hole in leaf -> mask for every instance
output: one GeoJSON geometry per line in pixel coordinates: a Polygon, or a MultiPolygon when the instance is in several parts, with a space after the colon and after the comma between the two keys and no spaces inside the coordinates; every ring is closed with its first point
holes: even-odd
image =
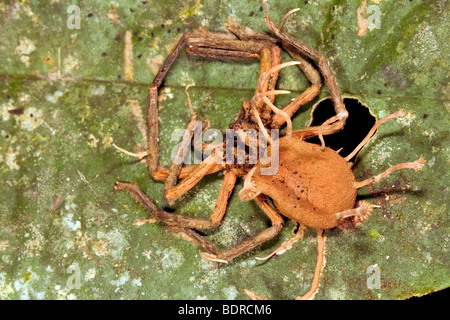
{"type": "MultiPolygon", "coordinates": [[[[370,112],[367,106],[361,103],[358,99],[348,97],[343,100],[349,114],[344,129],[339,132],[329,135],[324,136],[324,139],[326,146],[336,151],[343,147],[339,154],[344,157],[350,154],[366,136],[377,120],[370,112]]],[[[318,103],[315,108],[312,115],[312,121],[311,126],[318,126],[336,114],[334,109],[334,105],[330,98],[326,98],[318,103]]],[[[307,140],[308,142],[320,144],[318,136],[307,140]]],[[[355,156],[350,161],[354,162],[355,156]]]]}

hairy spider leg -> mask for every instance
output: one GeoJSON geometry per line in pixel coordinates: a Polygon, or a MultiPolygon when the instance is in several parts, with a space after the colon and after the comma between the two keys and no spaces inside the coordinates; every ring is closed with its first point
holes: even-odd
{"type": "Polygon", "coordinates": [[[298,241],[302,240],[307,228],[303,225],[299,225],[297,231],[294,236],[286,241],[276,249],[266,256],[264,257],[256,257],[257,260],[266,260],[270,258],[275,255],[280,255],[291,249],[293,244],[298,241]]]}
{"type": "MultiPolygon", "coordinates": [[[[175,231],[180,233],[184,233],[186,237],[197,240],[197,244],[201,243],[204,244],[206,240],[200,241],[201,236],[197,234],[194,236],[193,232],[184,230],[187,229],[208,229],[216,227],[220,224],[224,216],[229,198],[234,188],[236,181],[236,175],[230,171],[224,173],[224,177],[213,212],[209,219],[190,217],[166,212],[162,210],[158,210],[154,204],[136,183],[131,183],[115,182],[115,189],[128,191],[133,198],[137,201],[148,211],[151,216],[157,220],[165,223],[175,231]]],[[[141,223],[137,222],[136,225],[148,222],[155,222],[152,220],[144,219],[141,223]]]]}
{"type": "Polygon", "coordinates": [[[283,47],[287,50],[294,50],[309,57],[318,61],[318,66],[324,78],[325,84],[329,92],[335,108],[336,115],[327,120],[321,125],[321,129],[312,128],[301,129],[304,131],[297,131],[296,135],[303,138],[305,135],[319,136],[333,133],[343,128],[348,117],[348,112],[345,107],[342,96],[337,85],[335,77],[332,71],[327,58],[321,53],[317,51],[286,33],[278,28],[274,21],[269,16],[269,10],[267,0],[264,0],[263,3],[266,8],[266,16],[265,18],[268,28],[274,32],[276,36],[280,39],[283,47]]]}
{"type": "Polygon", "coordinates": [[[295,298],[295,300],[308,300],[313,299],[319,288],[319,282],[320,276],[325,266],[326,260],[326,249],[325,245],[326,237],[324,230],[317,229],[317,258],[315,270],[313,279],[310,290],[304,295],[295,298]]]}
{"type": "MultiPolygon", "coordinates": [[[[287,43],[283,43],[283,47],[295,61],[300,62],[298,65],[299,69],[304,73],[311,84],[306,90],[281,110],[287,113],[291,118],[301,106],[311,101],[319,94],[322,83],[320,74],[310,62],[299,52],[287,43]]],[[[242,40],[257,40],[270,42],[275,44],[279,42],[278,38],[257,32],[246,26],[243,26],[233,19],[228,19],[226,26],[229,31],[233,33],[242,40]]],[[[278,129],[286,122],[286,118],[282,115],[275,114],[272,119],[271,124],[271,128],[278,129]]],[[[283,18],[285,19],[290,14],[298,10],[292,10],[283,18]]],[[[273,99],[270,99],[273,104],[273,99]]]]}
{"type": "MultiPolygon", "coordinates": [[[[314,275],[311,286],[308,292],[302,296],[296,297],[295,300],[306,300],[313,299],[319,288],[319,284],[320,276],[325,266],[326,260],[325,256],[326,254],[326,249],[325,245],[326,237],[324,230],[320,229],[316,229],[317,235],[317,250],[318,248],[317,256],[317,260],[314,275]]],[[[244,290],[249,297],[254,300],[267,300],[266,296],[258,296],[252,291],[245,289],[244,290]]]]}
{"type": "MultiPolygon", "coordinates": [[[[215,34],[204,30],[201,35],[184,35],[180,40],[174,50],[169,56],[156,76],[149,90],[148,109],[148,160],[148,166],[153,176],[160,176],[161,168],[159,164],[159,147],[157,137],[158,132],[157,113],[157,101],[158,89],[161,84],[171,65],[180,52],[183,46],[187,45],[186,52],[191,55],[197,55],[210,58],[231,58],[248,59],[258,57],[261,59],[261,68],[260,72],[265,72],[280,61],[280,49],[272,44],[260,41],[245,41],[241,40],[224,38],[223,34],[215,34]]],[[[205,159],[201,164],[197,165],[183,180],[176,184],[178,176],[181,169],[181,165],[172,165],[167,177],[171,177],[170,181],[165,183],[165,191],[166,199],[170,202],[175,200],[186,192],[196,184],[205,175],[216,170],[216,164],[212,163],[205,163],[205,159]]],[[[268,80],[261,90],[270,91],[274,88],[277,77],[277,75],[274,75],[268,80]]],[[[181,144],[178,152],[186,151],[181,144]]],[[[190,142],[187,138],[186,146],[190,142]]],[[[264,108],[259,109],[264,112],[264,108]]]]}
{"type": "Polygon", "coordinates": [[[264,195],[260,195],[254,199],[258,205],[267,215],[271,219],[272,226],[266,229],[254,236],[245,240],[238,244],[228,249],[220,251],[216,253],[206,252],[202,252],[201,256],[205,259],[218,262],[228,262],[238,256],[250,250],[275,237],[281,231],[283,224],[283,220],[281,216],[271,207],[264,195]]]}

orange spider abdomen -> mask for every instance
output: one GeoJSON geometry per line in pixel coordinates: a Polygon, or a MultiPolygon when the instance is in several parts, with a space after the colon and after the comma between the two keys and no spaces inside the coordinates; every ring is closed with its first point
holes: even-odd
{"type": "Polygon", "coordinates": [[[336,213],[354,208],[357,191],[354,185],[355,179],[348,162],[335,151],[326,147],[322,151],[320,146],[302,141],[297,138],[282,137],[279,141],[279,171],[273,175],[262,175],[259,167],[255,172],[253,178],[259,191],[270,197],[281,214],[306,226],[318,229],[328,229],[337,226],[336,213]]]}

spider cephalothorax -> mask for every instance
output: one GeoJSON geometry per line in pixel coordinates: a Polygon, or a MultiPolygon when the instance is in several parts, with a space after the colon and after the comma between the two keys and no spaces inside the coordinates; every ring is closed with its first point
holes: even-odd
{"type": "MultiPolygon", "coordinates": [[[[181,234],[185,239],[204,249],[201,257],[214,261],[227,263],[236,257],[275,237],[281,230],[283,223],[282,215],[299,223],[296,235],[263,259],[282,253],[291,247],[292,243],[302,238],[306,226],[317,230],[318,253],[315,273],[311,289],[299,299],[313,298],[317,290],[321,271],[324,264],[325,238],[324,230],[339,226],[353,226],[367,219],[375,206],[363,201],[356,203],[357,189],[380,180],[396,170],[408,168],[416,171],[421,170],[425,163],[422,157],[415,162],[399,164],[372,178],[362,181],[356,181],[349,162],[371,138],[380,124],[395,117],[403,117],[407,114],[402,110],[378,120],[360,144],[347,157],[341,157],[339,153],[325,146],[323,136],[332,134],[344,128],[348,114],[327,59],[320,53],[287,34],[270,19],[266,0],[266,24],[276,37],[258,33],[231,20],[226,26],[237,38],[230,34],[212,33],[203,29],[183,35],[150,85],[147,108],[147,151],[132,155],[146,159],[150,174],[156,180],[165,181],[164,192],[167,201],[173,202],[197,184],[205,175],[223,170],[224,178],[215,207],[210,219],[197,218],[178,215],[157,208],[136,183],[115,182],[116,190],[127,190],[151,215],[151,219],[139,220],[136,224],[158,221],[166,223],[169,229],[181,234]],[[243,107],[230,126],[244,146],[244,152],[254,148],[265,148],[265,156],[251,162],[248,153],[240,163],[236,162],[239,151],[232,140],[231,148],[227,149],[226,142],[216,145],[202,145],[199,149],[212,151],[210,155],[198,165],[188,166],[174,161],[169,169],[162,167],[159,162],[158,127],[158,90],[168,70],[185,45],[188,54],[211,58],[252,59],[258,57],[261,61],[260,75],[254,97],[243,102],[243,107]],[[195,231],[219,226],[225,214],[228,201],[238,177],[244,177],[244,185],[239,195],[242,201],[254,200],[271,221],[272,226],[252,237],[226,250],[219,250],[204,237],[195,231]],[[320,91],[322,80],[320,74],[330,94],[336,114],[319,126],[294,130],[290,119],[300,107],[314,99],[320,91]],[[276,89],[279,69],[293,65],[297,66],[304,72],[311,84],[302,94],[281,109],[274,106],[275,95],[288,92],[276,89]],[[281,63],[281,48],[288,52],[294,61],[281,63]],[[319,137],[321,145],[312,144],[304,141],[312,137],[319,137]],[[314,67],[307,58],[316,60],[320,73],[314,67]],[[274,162],[266,163],[267,157],[276,161],[277,166],[271,171],[274,162]],[[256,131],[258,135],[253,145],[251,132],[256,131]],[[286,131],[278,136],[278,130],[286,124],[286,131]],[[275,208],[268,202],[268,198],[272,199],[275,208]]],[[[189,150],[195,131],[204,129],[206,125],[196,128],[197,117],[192,107],[188,96],[191,118],[186,129],[186,133],[175,154],[183,158],[189,150]]],[[[258,298],[253,292],[246,290],[250,297],[258,298]]],[[[295,10],[291,10],[282,20],[295,10]]]]}

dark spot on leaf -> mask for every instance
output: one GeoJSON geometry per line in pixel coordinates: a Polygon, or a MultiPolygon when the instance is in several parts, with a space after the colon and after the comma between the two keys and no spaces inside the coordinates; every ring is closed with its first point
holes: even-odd
{"type": "Polygon", "coordinates": [[[161,24],[161,28],[163,28],[164,30],[165,26],[164,24],[163,24],[161,24]]]}
{"type": "Polygon", "coordinates": [[[377,90],[377,94],[380,94],[378,95],[382,94],[382,91],[381,90],[377,90]]]}
{"type": "Polygon", "coordinates": [[[120,75],[118,75],[118,79],[121,79],[122,76],[120,75]]]}
{"type": "Polygon", "coordinates": [[[394,187],[397,188],[400,186],[400,181],[398,180],[396,180],[394,184],[394,187]]]}
{"type": "Polygon", "coordinates": [[[24,112],[24,108],[19,108],[15,109],[12,109],[8,110],[8,113],[14,115],[22,115],[24,112]]]}
{"type": "Polygon", "coordinates": [[[260,8],[259,6],[259,11],[262,12],[264,10],[262,6],[260,8]]]}
{"type": "Polygon", "coordinates": [[[140,54],[136,57],[141,58],[142,56],[142,54],[140,54]]]}
{"type": "Polygon", "coordinates": [[[138,41],[142,41],[143,39],[144,38],[140,37],[139,36],[138,41]]]}
{"type": "Polygon", "coordinates": [[[249,14],[250,17],[254,15],[254,12],[252,10],[249,14]]]}
{"type": "Polygon", "coordinates": [[[130,12],[134,12],[134,9],[130,8],[130,10],[129,8],[130,12]]]}
{"type": "Polygon", "coordinates": [[[299,172],[295,171],[293,173],[294,175],[298,173],[299,172]]]}
{"type": "Polygon", "coordinates": [[[119,34],[118,33],[114,39],[116,41],[120,41],[121,39],[121,35],[119,34]]]}
{"type": "Polygon", "coordinates": [[[308,0],[305,0],[304,3],[306,6],[308,4],[308,0]]]}
{"type": "Polygon", "coordinates": [[[108,55],[107,54],[106,52],[105,52],[104,52],[101,54],[103,57],[108,55]]]}
{"type": "Polygon", "coordinates": [[[86,16],[89,18],[93,16],[93,13],[90,13],[86,16]]]}
{"type": "Polygon", "coordinates": [[[424,114],[423,117],[423,119],[427,119],[429,116],[429,114],[424,114]]]}

